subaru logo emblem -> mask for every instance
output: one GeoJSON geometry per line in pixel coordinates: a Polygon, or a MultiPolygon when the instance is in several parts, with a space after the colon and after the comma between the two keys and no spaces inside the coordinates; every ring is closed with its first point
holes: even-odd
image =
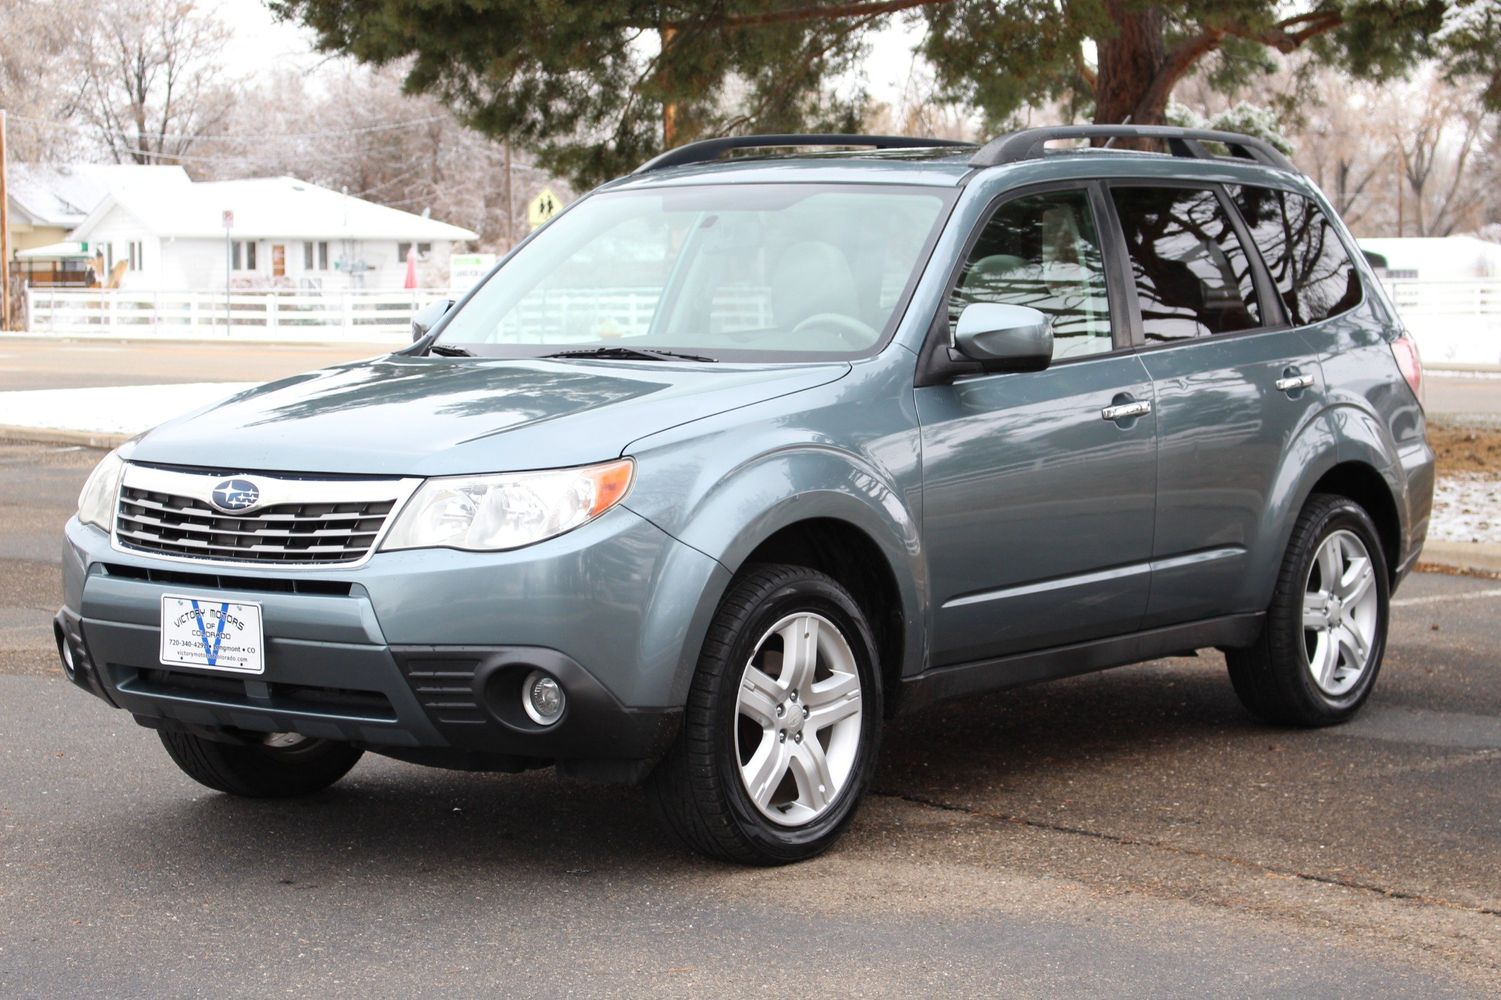
{"type": "Polygon", "coordinates": [[[211,499],[214,506],[224,511],[235,512],[245,511],[255,506],[260,500],[260,489],[252,482],[242,479],[228,479],[217,484],[212,490],[211,499]]]}

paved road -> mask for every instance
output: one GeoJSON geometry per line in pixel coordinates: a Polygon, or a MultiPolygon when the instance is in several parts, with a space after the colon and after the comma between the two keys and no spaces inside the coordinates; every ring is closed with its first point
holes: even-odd
{"type": "MultiPolygon", "coordinates": [[[[226,381],[264,381],[335,363],[376,354],[390,349],[379,345],[267,345],[202,342],[167,343],[153,342],[57,341],[8,337],[0,340],[0,390],[226,381]]],[[[1438,417],[1494,420],[1501,423],[1501,374],[1466,376],[1429,372],[1426,393],[1429,412],[1438,417]]]]}
{"type": "Polygon", "coordinates": [[[0,338],[0,391],[15,390],[174,383],[266,381],[340,362],[383,353],[391,348],[370,344],[362,345],[234,344],[207,342],[128,342],[87,340],[71,341],[13,338],[0,338]]]}
{"type": "Polygon", "coordinates": [[[242,802],[206,792],[175,771],[151,733],[64,683],[54,668],[47,623],[58,598],[54,539],[92,456],[76,451],[0,446],[0,896],[0,997],[329,997],[821,995],[1471,997],[1493,994],[1501,972],[1501,657],[1497,656],[1501,582],[1420,575],[1401,590],[1387,666],[1375,698],[1357,723],[1331,731],[1295,732],[1257,726],[1235,704],[1218,655],[1169,660],[933,709],[890,727],[876,788],[846,840],[827,857],[787,870],[745,871],[694,860],[665,842],[635,791],[566,781],[548,771],[513,777],[442,773],[368,756],[341,785],[306,802],[242,802]]]}

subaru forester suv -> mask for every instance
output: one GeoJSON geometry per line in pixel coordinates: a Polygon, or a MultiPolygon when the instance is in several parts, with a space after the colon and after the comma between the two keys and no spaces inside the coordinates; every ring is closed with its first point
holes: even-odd
{"type": "Polygon", "coordinates": [[[1206,647],[1224,649],[1232,686],[1251,713],[1277,725],[1320,726],[1349,720],[1370,694],[1382,661],[1392,591],[1416,561],[1426,532],[1433,480],[1415,347],[1371,271],[1324,197],[1271,146],[1247,136],[1189,129],[1078,126],[1026,130],[977,146],[887,136],[769,136],[706,141],[672,151],[582,199],[523,243],[456,305],[420,313],[410,348],[261,386],[150,431],[102,460],[65,531],[65,602],[54,631],[71,680],[156,730],[169,755],[193,779],[229,794],[268,797],[311,793],[339,780],[365,751],[439,767],[509,771],[554,764],[567,773],[644,784],[667,826],[693,849],[737,862],[783,863],[816,855],[846,827],[872,778],[884,719],[898,710],[1206,647]],[[1158,153],[1107,148],[1118,139],[1161,143],[1158,153]],[[1050,141],[1083,138],[1106,147],[1054,149],[1050,141]]]}

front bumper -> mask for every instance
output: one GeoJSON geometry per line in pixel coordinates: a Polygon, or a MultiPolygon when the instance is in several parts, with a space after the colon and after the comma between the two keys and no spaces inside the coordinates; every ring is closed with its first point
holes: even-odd
{"type": "Polygon", "coordinates": [[[380,554],[359,569],[265,570],[267,576],[229,576],[114,549],[102,531],[70,521],[64,555],[65,605],[56,620],[59,649],[75,683],[151,726],[295,733],[349,742],[395,756],[448,766],[503,769],[538,761],[647,761],[660,757],[676,733],[686,681],[707,625],[696,610],[705,591],[723,583],[724,568],[630,512],[620,509],[575,532],[524,551],[490,554],[435,551],[380,554]],[[160,664],[159,603],[164,591],[260,603],[265,631],[265,673],[253,676],[160,664]],[[568,696],[563,719],[544,729],[520,709],[521,680],[534,668],[557,677],[568,696]]]}

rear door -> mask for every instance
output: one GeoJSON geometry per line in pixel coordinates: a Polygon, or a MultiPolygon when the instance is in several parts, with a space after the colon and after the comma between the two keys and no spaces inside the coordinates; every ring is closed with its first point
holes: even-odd
{"type": "Polygon", "coordinates": [[[1225,191],[1214,185],[1179,186],[1112,184],[1111,197],[1132,267],[1140,356],[1153,382],[1158,418],[1158,483],[1152,563],[1152,593],[1143,626],[1152,627],[1254,609],[1244,606],[1257,587],[1249,577],[1249,553],[1267,542],[1272,488],[1292,441],[1306,422],[1317,417],[1321,375],[1315,356],[1300,333],[1289,326],[1246,227],[1225,191]]]}
{"type": "Polygon", "coordinates": [[[1125,271],[1107,268],[1101,226],[1108,218],[1103,186],[1082,184],[1020,193],[997,206],[973,237],[963,265],[953,281],[948,316],[935,328],[936,349],[947,350],[953,322],[966,304],[983,301],[1033,306],[1054,318],[1055,351],[1051,367],[1041,372],[966,375],[916,389],[922,438],[924,539],[935,606],[929,663],[941,666],[1128,632],[1137,627],[1145,610],[1154,508],[1155,427],[1151,381],[1129,344],[1129,329],[1119,318],[1125,271]]]}

